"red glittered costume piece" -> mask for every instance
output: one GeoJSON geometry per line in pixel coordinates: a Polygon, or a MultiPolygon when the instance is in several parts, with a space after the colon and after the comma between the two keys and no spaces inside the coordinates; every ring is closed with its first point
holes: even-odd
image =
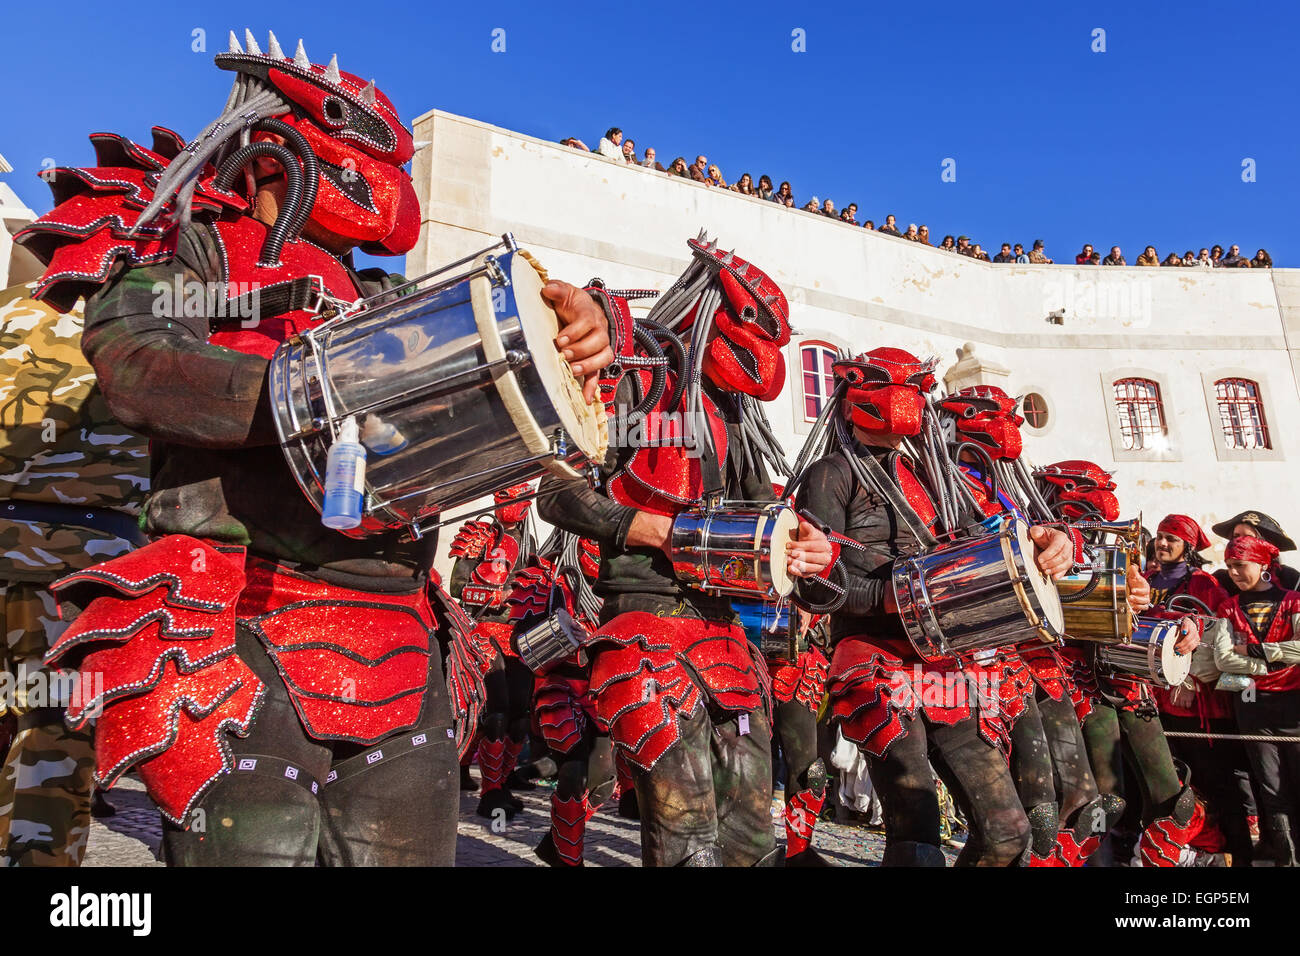
{"type": "Polygon", "coordinates": [[[889,472],[915,512],[925,526],[932,529],[937,519],[937,511],[924,486],[916,476],[910,461],[900,454],[889,455],[886,465],[889,472]]]}
{"type": "Polygon", "coordinates": [[[512,525],[524,520],[530,510],[532,503],[531,495],[533,488],[531,483],[523,483],[503,489],[494,493],[495,512],[498,518],[503,524],[512,525]]]}
{"type": "MultiPolygon", "coordinates": [[[[703,366],[704,374],[717,386],[727,391],[754,396],[763,402],[773,400],[780,394],[785,378],[783,347],[789,342],[791,334],[787,301],[779,286],[759,267],[721,249],[716,243],[693,239],[687,241],[696,260],[704,263],[717,275],[722,298],[712,317],[713,326],[717,333],[707,343],[703,366]]],[[[682,330],[687,330],[698,317],[691,314],[682,324],[682,330]]]]}
{"type": "Polygon", "coordinates": [[[975,715],[982,739],[1006,753],[1010,742],[998,699],[981,700],[981,692],[1000,689],[1001,667],[987,668],[975,663],[960,664],[952,658],[932,662],[917,660],[904,641],[870,641],[866,638],[846,638],[839,641],[832,657],[827,691],[830,697],[830,718],[844,736],[870,756],[883,760],[893,743],[907,733],[910,724],[922,710],[931,722],[950,726],[975,715]]]}
{"type": "Polygon", "coordinates": [[[584,840],[586,824],[598,809],[589,803],[589,792],[584,792],[582,796],[565,799],[553,793],[551,799],[551,834],[557,854],[566,866],[582,866],[584,840]]]}
{"type": "Polygon", "coordinates": [[[1205,811],[1190,786],[1185,785],[1175,804],[1173,811],[1167,816],[1156,819],[1142,830],[1135,848],[1134,865],[1145,867],[1174,867],[1179,866],[1183,852],[1198,835],[1205,823],[1205,811]]]}
{"type": "Polygon", "coordinates": [[[762,708],[771,716],[771,695],[765,666],[740,627],[719,622],[678,617],[661,617],[645,612],[628,612],[609,622],[593,637],[591,683],[601,724],[607,726],[616,749],[632,765],[647,773],[680,737],[678,716],[691,717],[701,705],[736,712],[747,712],[762,708]]]}
{"type": "Polygon", "coordinates": [[[600,728],[595,701],[588,678],[567,676],[553,669],[536,679],[533,706],[534,720],[540,734],[553,752],[560,755],[567,754],[582,741],[589,725],[600,728]]]}
{"type": "Polygon", "coordinates": [[[121,557],[60,579],[52,587],[61,600],[83,608],[46,656],[48,664],[79,668],[82,686],[96,689],[93,695],[74,701],[68,712],[69,723],[80,728],[96,715],[96,780],[107,788],[123,773],[135,766],[164,814],[180,825],[212,783],[233,765],[226,733],[246,734],[265,694],[265,686],[235,653],[235,602],[244,584],[242,548],[223,553],[195,538],[171,536],[121,557]]]}
{"type": "Polygon", "coordinates": [[[426,595],[418,589],[409,594],[381,594],[358,591],[303,577],[257,558],[248,559],[248,583],[238,603],[238,613],[261,642],[280,673],[304,727],[313,738],[371,744],[392,733],[417,726],[424,708],[435,624],[426,595]]]}
{"type": "Polygon", "coordinates": [[[767,666],[771,682],[773,699],[781,703],[788,703],[796,700],[815,714],[819,709],[825,688],[829,662],[820,649],[814,646],[803,650],[794,662],[767,660],[767,666]]]}
{"type": "MultiPolygon", "coordinates": [[[[134,266],[169,260],[175,253],[177,234],[155,224],[131,234],[139,214],[153,198],[159,174],[185,145],[177,133],[155,126],[152,150],[114,133],[97,133],[89,136],[96,155],[96,167],[53,169],[45,177],[53,193],[54,208],[15,235],[14,239],[48,265],[33,294],[62,312],[71,308],[80,297],[91,295],[105,280],[118,260],[134,266]]],[[[196,211],[243,213],[249,206],[240,195],[214,187],[215,168],[200,177],[190,206],[196,211]]]]}
{"type": "Polygon", "coordinates": [[[826,791],[824,787],[821,791],[807,790],[799,791],[786,801],[784,816],[786,835],[786,857],[793,857],[805,851],[810,847],[818,817],[826,800],[826,791]]]}
{"type": "Polygon", "coordinates": [[[293,59],[259,52],[229,52],[215,56],[216,66],[259,80],[298,108],[276,117],[301,132],[320,161],[316,200],[308,219],[328,233],[345,239],[374,255],[399,255],[412,250],[418,237],[421,210],[409,174],[401,167],[413,157],[414,142],[388,97],[372,83],[332,65],[300,64],[293,59]]]}
{"type": "Polygon", "coordinates": [[[1023,445],[1019,427],[1025,420],[1017,414],[1019,399],[1008,396],[1000,387],[993,385],[978,385],[960,389],[939,401],[940,407],[952,414],[959,439],[973,442],[981,447],[994,459],[1014,460],[1020,457],[1023,445]]]}
{"type": "Polygon", "coordinates": [[[1034,469],[1033,476],[1055,489],[1058,508],[1062,517],[1070,521],[1099,516],[1104,520],[1111,521],[1118,520],[1120,511],[1117,497],[1114,493],[1117,487],[1110,472],[1087,460],[1064,460],[1034,469]]]}
{"type": "MultiPolygon", "coordinates": [[[[687,448],[682,440],[683,404],[674,410],[667,409],[666,404],[675,383],[670,372],[665,395],[645,420],[647,430],[658,429],[646,437],[658,441],[655,445],[639,443],[625,465],[609,479],[608,488],[609,497],[620,504],[657,514],[671,516],[699,500],[705,492],[703,473],[698,452],[687,448]]],[[[706,394],[702,397],[721,471],[725,475],[728,450],[728,438],[726,426],[716,407],[706,394]]],[[[637,370],[643,391],[649,390],[651,375],[647,371],[637,370]]]]}
{"type": "Polygon", "coordinates": [[[935,387],[934,360],[922,360],[905,350],[883,347],[859,355],[852,359],[842,359],[832,364],[834,377],[847,383],[844,399],[844,411],[851,424],[867,432],[884,435],[915,436],[921,432],[926,395],[935,387]]]}

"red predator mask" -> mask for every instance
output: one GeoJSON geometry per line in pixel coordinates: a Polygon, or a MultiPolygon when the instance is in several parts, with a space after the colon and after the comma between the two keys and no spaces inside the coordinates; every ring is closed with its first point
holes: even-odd
{"type": "MultiPolygon", "coordinates": [[[[719,387],[729,392],[747,394],[766,402],[776,398],[784,384],[785,367],[782,349],[789,341],[791,334],[786,297],[774,281],[760,268],[720,248],[716,241],[705,242],[702,237],[688,241],[694,258],[715,273],[722,298],[713,315],[713,332],[707,344],[703,365],[703,373],[719,387]]],[[[689,328],[696,320],[693,314],[682,323],[682,330],[689,328]]]]}
{"type": "Polygon", "coordinates": [[[248,50],[241,49],[232,33],[230,51],[214,57],[218,67],[255,78],[273,90],[291,107],[290,113],[274,116],[301,132],[319,162],[316,200],[307,218],[320,229],[374,254],[401,255],[414,247],[419,227],[419,205],[409,176],[402,167],[414,155],[414,141],[387,96],[361,77],[340,70],[334,58],[326,66],[310,63],[300,41],[294,57],[285,56],[272,36],[267,53],[262,52],[250,34],[246,34],[248,50]]]}
{"type": "Polygon", "coordinates": [[[504,525],[513,525],[518,523],[526,517],[531,507],[532,499],[524,496],[530,495],[533,487],[528,483],[518,484],[494,493],[495,511],[497,517],[504,525]]]}
{"type": "Polygon", "coordinates": [[[844,398],[845,415],[853,425],[869,432],[910,437],[921,433],[925,397],[937,384],[933,373],[937,360],[931,359],[923,361],[905,350],[884,347],[862,354],[851,360],[836,361],[832,366],[834,376],[848,383],[844,398]]]}
{"type": "Polygon", "coordinates": [[[1070,520],[1078,520],[1095,512],[1108,522],[1119,519],[1119,504],[1114,492],[1117,487],[1111,474],[1092,462],[1084,460],[1066,460],[1035,469],[1034,477],[1051,488],[1059,505],[1062,516],[1070,520]]]}
{"type": "Polygon", "coordinates": [[[940,400],[939,405],[953,416],[959,441],[972,441],[984,448],[992,458],[1012,460],[1019,458],[1023,448],[1019,427],[1025,420],[1017,414],[1019,399],[1008,396],[1000,387],[993,385],[978,385],[961,389],[940,400]]]}

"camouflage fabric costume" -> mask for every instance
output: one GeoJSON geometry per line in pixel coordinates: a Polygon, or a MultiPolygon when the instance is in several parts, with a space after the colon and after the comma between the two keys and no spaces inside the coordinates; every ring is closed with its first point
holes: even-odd
{"type": "Polygon", "coordinates": [[[119,533],[76,525],[77,514],[102,514],[105,508],[120,512],[118,523],[126,524],[138,510],[148,484],[147,442],[115,424],[80,348],[82,321],[79,308],[64,315],[30,298],[31,287],[17,286],[0,292],[0,622],[4,639],[0,649],[0,715],[16,715],[19,729],[8,750],[0,780],[0,861],[7,865],[77,866],[84,855],[88,838],[93,751],[90,733],[68,731],[60,714],[72,685],[70,675],[52,675],[41,660],[64,628],[48,584],[63,575],[128,551],[132,544],[119,533]],[[44,508],[37,515],[66,514],[70,521],[31,520],[33,506],[44,508]]]}

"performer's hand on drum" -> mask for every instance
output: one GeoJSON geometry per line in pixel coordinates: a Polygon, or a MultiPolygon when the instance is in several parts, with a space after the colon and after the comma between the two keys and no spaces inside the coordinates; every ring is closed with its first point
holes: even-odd
{"type": "Polygon", "coordinates": [[[1074,563],[1074,545],[1069,535],[1058,529],[1045,526],[1035,526],[1030,529],[1030,537],[1035,546],[1035,563],[1042,572],[1054,579],[1059,579],[1070,571],[1074,563]]]}
{"type": "Polygon", "coordinates": [[[598,372],[613,362],[615,358],[610,342],[608,323],[603,312],[586,292],[568,283],[552,280],[542,286],[542,295],[554,309],[560,324],[560,333],[555,340],[556,347],[568,362],[575,376],[585,379],[583,391],[584,397],[589,404],[595,400],[598,386],[598,372]]]}
{"type": "Polygon", "coordinates": [[[1143,576],[1135,564],[1130,564],[1127,573],[1127,588],[1129,608],[1133,614],[1139,614],[1151,607],[1151,588],[1149,583],[1143,576]]]}
{"type": "Polygon", "coordinates": [[[1175,652],[1181,655],[1190,654],[1201,644],[1201,629],[1194,615],[1188,615],[1181,620],[1181,635],[1175,645],[1175,652]]]}
{"type": "Polygon", "coordinates": [[[804,578],[818,576],[830,565],[833,553],[830,543],[825,534],[815,525],[800,517],[798,538],[786,544],[788,570],[791,576],[804,578]]]}

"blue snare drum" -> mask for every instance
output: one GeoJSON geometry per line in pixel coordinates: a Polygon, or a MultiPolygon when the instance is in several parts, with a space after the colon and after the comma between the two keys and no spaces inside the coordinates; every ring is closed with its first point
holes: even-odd
{"type": "Polygon", "coordinates": [[[732,606],[740,619],[740,625],[748,638],[765,658],[793,663],[798,657],[797,634],[790,626],[790,605],[783,602],[779,612],[775,603],[732,599],[732,606]]]}

